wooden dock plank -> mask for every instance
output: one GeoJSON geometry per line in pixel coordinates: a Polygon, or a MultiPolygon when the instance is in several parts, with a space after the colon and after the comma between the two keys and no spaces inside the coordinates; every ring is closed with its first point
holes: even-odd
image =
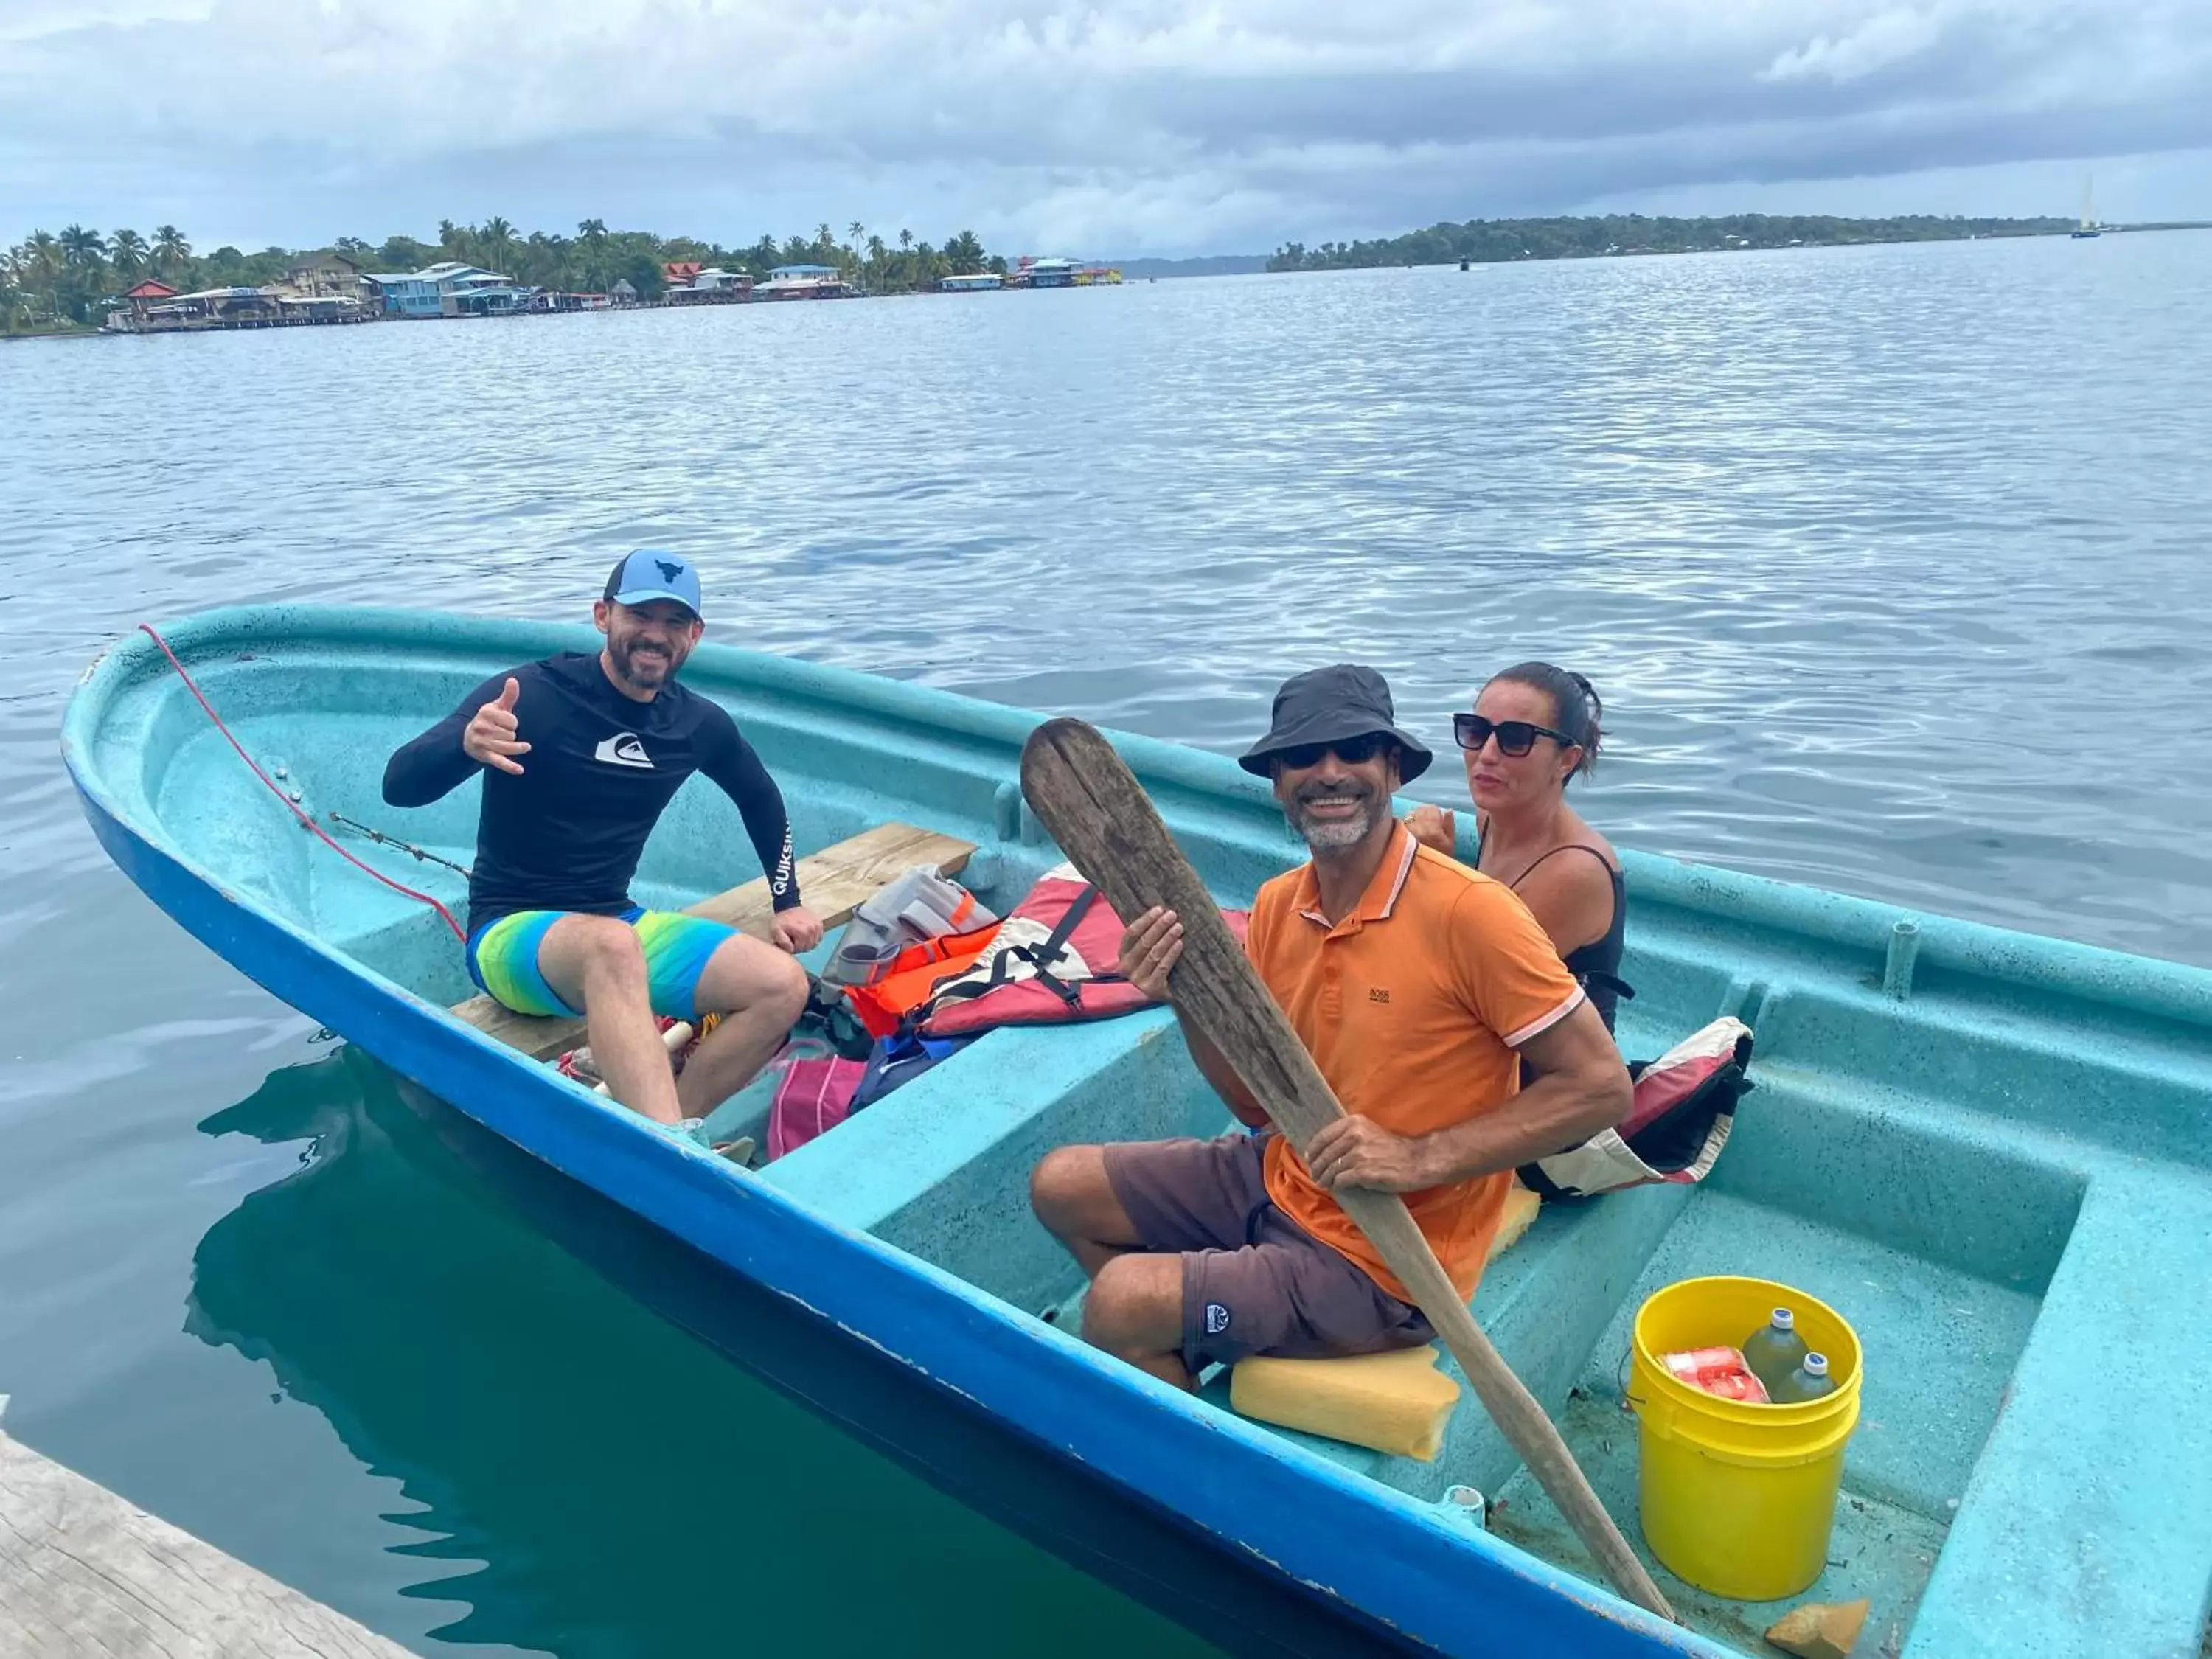
{"type": "Polygon", "coordinates": [[[0,1653],[18,1659],[414,1659],[409,1650],[219,1551],[0,1433],[0,1653]]]}
{"type": "MultiPolygon", "coordinates": [[[[900,823],[887,823],[796,860],[796,874],[807,906],[830,929],[848,922],[855,908],[888,883],[917,865],[931,866],[947,877],[963,869],[976,848],[972,842],[900,823]]],[[[546,1059],[578,1046],[585,1037],[582,1020],[518,1015],[483,995],[454,1006],[455,1016],[537,1059],[546,1059]]],[[[756,937],[768,938],[773,911],[766,878],[757,878],[690,907],[686,913],[725,923],[756,937]]]]}

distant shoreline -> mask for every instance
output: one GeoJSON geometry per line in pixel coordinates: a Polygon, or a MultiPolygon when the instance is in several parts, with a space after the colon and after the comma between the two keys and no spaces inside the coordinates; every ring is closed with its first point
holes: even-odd
{"type": "MultiPolygon", "coordinates": [[[[1807,222],[1743,215],[1735,219],[1696,221],[1644,220],[1644,226],[1703,227],[1752,222],[1765,231],[1767,240],[1756,240],[1756,232],[1719,232],[1720,240],[1679,246],[1608,244],[1602,247],[1552,246],[1499,253],[1494,241],[1486,252],[1437,252],[1435,239],[1454,240],[1469,229],[1492,234],[1533,226],[1593,228],[1616,222],[1601,219],[1474,222],[1464,227],[1444,225],[1380,242],[1323,245],[1311,251],[1292,243],[1274,255],[1218,255],[1177,258],[1146,258],[1110,262],[1127,280],[1138,283],[1188,277],[1382,269],[1428,269],[1480,264],[1531,263],[1572,259],[1779,251],[1853,246],[1892,246],[1918,242],[2069,237],[2077,227],[2068,220],[1933,221],[1913,224],[1911,234],[1863,234],[1861,229],[1891,224],[1885,221],[1830,221],[1831,234],[1772,240],[1779,227],[1802,228],[1807,222]]],[[[116,331],[64,319],[0,330],[0,342],[106,337],[116,331]]],[[[2212,220],[2100,224],[2100,234],[2119,234],[2165,231],[2212,230],[2212,220]]],[[[660,309],[662,302],[650,301],[635,309],[660,309]]]]}
{"type": "MultiPolygon", "coordinates": [[[[1824,216],[1739,215],[1694,219],[1627,215],[1444,222],[1391,238],[1319,245],[1286,244],[1265,262],[1270,272],[1508,263],[1571,258],[1638,257],[1660,254],[1775,251],[1808,247],[2066,236],[2082,228],[2079,221],[2056,217],[2014,219],[1921,216],[1859,220],[1824,216]]],[[[2098,225],[2100,233],[2212,228],[2212,222],[2164,222],[2156,223],[2098,225]]]]}

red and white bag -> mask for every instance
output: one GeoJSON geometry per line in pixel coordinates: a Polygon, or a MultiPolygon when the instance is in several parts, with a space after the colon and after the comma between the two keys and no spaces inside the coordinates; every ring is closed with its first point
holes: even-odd
{"type": "MultiPolygon", "coordinates": [[[[1084,1022],[1132,1013],[1153,1005],[1118,973],[1117,957],[1125,926],[1095,886],[1085,882],[1072,863],[1062,863],[1042,877],[963,969],[932,982],[927,999],[912,1010],[906,1023],[927,1038],[979,1034],[1002,1026],[1084,1022]]],[[[1223,919],[1241,943],[1248,917],[1242,912],[1224,910],[1223,919]]]]}
{"type": "Polygon", "coordinates": [[[1547,1199],[1583,1197],[1648,1183],[1693,1184],[1705,1178],[1727,1142],[1738,1099],[1753,1087],[1746,1074],[1754,1045],[1752,1030],[1738,1019],[1723,1016],[1656,1059],[1631,1068],[1635,1082],[1632,1111],[1625,1121],[1559,1153],[1521,1166],[1521,1182],[1547,1199]]]}
{"type": "Polygon", "coordinates": [[[1760,1404],[1771,1403],[1763,1383],[1749,1369],[1740,1349],[1728,1346],[1712,1346],[1662,1354],[1661,1364],[1670,1375],[1694,1388],[1716,1397],[1760,1404]]]}

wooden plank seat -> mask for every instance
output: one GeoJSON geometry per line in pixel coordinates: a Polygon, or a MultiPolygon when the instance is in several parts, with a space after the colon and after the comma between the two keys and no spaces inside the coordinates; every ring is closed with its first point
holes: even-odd
{"type": "MultiPolygon", "coordinates": [[[[884,823],[796,860],[796,873],[805,903],[830,930],[848,922],[858,907],[889,883],[915,866],[930,866],[946,877],[959,872],[976,849],[973,842],[896,822],[884,823]]],[[[585,1038],[585,1021],[567,1017],[539,1018],[514,1013],[487,995],[477,995],[452,1007],[456,1017],[538,1060],[548,1059],[580,1045],[585,1038]]],[[[757,938],[768,939],[773,912],[768,882],[761,877],[690,906],[685,913],[726,924],[757,938]]]]}

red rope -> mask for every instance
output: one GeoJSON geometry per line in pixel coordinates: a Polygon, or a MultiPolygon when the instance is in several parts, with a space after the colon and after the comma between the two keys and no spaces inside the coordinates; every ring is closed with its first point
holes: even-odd
{"type": "Polygon", "coordinates": [[[437,898],[402,884],[363,862],[330,836],[274,781],[244,749],[158,631],[152,625],[142,623],[138,627],[153,640],[204,711],[252,771],[303,826],[358,869],[394,890],[431,907],[465,945],[466,932],[449,910],[437,898]]]}

